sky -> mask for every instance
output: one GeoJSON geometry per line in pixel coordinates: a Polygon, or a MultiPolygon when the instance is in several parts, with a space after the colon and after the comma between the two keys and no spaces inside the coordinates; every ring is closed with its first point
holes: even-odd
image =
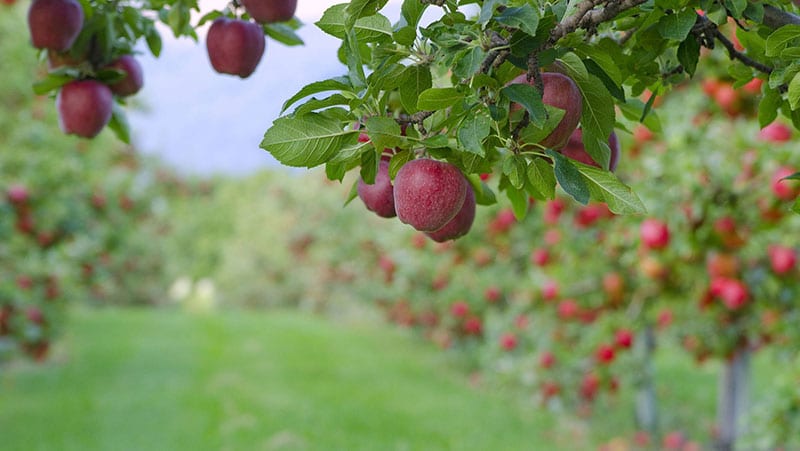
{"type": "MultiPolygon", "coordinates": [[[[186,38],[175,40],[167,28],[160,29],[164,44],[160,59],[156,59],[144,51],[140,57],[145,74],[145,84],[137,99],[145,107],[129,114],[135,145],[147,153],[157,153],[182,172],[206,174],[212,173],[245,174],[266,166],[279,165],[268,153],[258,147],[264,133],[278,116],[283,102],[308,83],[345,74],[347,70],[337,61],[336,54],[340,41],[323,33],[314,24],[328,7],[344,0],[299,0],[296,15],[305,25],[298,32],[305,42],[306,46],[288,47],[268,39],[266,51],[255,73],[246,79],[214,72],[209,63],[205,45],[205,29],[201,30],[199,43],[186,38]]],[[[382,12],[394,23],[399,17],[401,0],[391,0],[382,12]]],[[[210,0],[200,2],[202,13],[225,6],[226,1],[210,0]]]]}

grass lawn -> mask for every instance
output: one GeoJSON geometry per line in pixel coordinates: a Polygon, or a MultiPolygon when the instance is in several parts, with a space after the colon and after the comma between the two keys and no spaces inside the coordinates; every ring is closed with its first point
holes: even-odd
{"type": "MultiPolygon", "coordinates": [[[[473,388],[462,370],[440,352],[409,334],[382,324],[340,324],[291,312],[252,313],[230,312],[197,316],[175,310],[76,310],[68,327],[68,335],[57,345],[51,359],[43,365],[21,362],[0,368],[0,447],[3,451],[56,450],[437,450],[595,450],[598,444],[620,435],[630,437],[633,423],[631,390],[597,405],[591,422],[580,421],[566,414],[558,416],[507,393],[473,388]]],[[[706,445],[713,422],[718,367],[712,364],[697,368],[683,353],[667,350],[657,353],[657,380],[664,430],[682,430],[706,445]]],[[[759,357],[754,367],[754,400],[770,389],[769,363],[759,357]]]]}

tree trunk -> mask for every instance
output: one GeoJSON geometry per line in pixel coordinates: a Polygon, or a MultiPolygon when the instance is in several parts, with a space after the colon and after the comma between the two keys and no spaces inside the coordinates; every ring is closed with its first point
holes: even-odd
{"type": "Polygon", "coordinates": [[[642,358],[642,372],[636,397],[636,421],[639,429],[646,431],[653,437],[657,436],[658,422],[657,401],[654,380],[653,357],[655,349],[655,337],[652,325],[647,325],[641,335],[642,336],[640,350],[642,358]]]}
{"type": "Polygon", "coordinates": [[[736,439],[743,433],[745,416],[747,411],[748,395],[750,380],[750,350],[743,349],[736,352],[731,359],[726,361],[720,374],[719,385],[717,420],[717,428],[718,436],[715,447],[716,451],[734,451],[736,439]]]}

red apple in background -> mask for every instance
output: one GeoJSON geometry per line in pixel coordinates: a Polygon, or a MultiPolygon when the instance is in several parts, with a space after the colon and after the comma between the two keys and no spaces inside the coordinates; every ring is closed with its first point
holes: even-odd
{"type": "Polygon", "coordinates": [[[617,348],[623,349],[627,349],[631,348],[633,341],[633,331],[626,329],[619,329],[615,334],[615,344],[617,348]]]}
{"type": "Polygon", "coordinates": [[[485,300],[490,303],[495,303],[499,302],[502,298],[502,292],[500,288],[496,286],[491,286],[485,289],[484,296],[485,300]]]}
{"type": "Polygon", "coordinates": [[[800,193],[800,181],[794,180],[783,180],[783,179],[792,175],[797,172],[795,169],[785,166],[784,166],[775,171],[771,179],[771,188],[776,197],[782,200],[794,200],[800,193]]]}
{"type": "Polygon", "coordinates": [[[483,326],[480,317],[475,316],[471,316],[465,320],[463,327],[464,332],[470,335],[481,335],[483,331],[483,326]]]}
{"type": "Polygon", "coordinates": [[[113,103],[113,94],[108,86],[95,80],[77,80],[66,84],[61,89],[56,98],[56,105],[59,115],[59,125],[64,133],[71,134],[86,138],[92,138],[98,135],[111,119],[113,103]]]}
{"type": "Polygon", "coordinates": [[[385,161],[381,161],[375,179],[374,184],[367,184],[363,179],[359,179],[357,190],[359,198],[363,201],[368,210],[375,212],[379,217],[390,218],[396,216],[393,188],[389,174],[389,163],[385,161]]]}
{"type": "Polygon", "coordinates": [[[542,283],[541,292],[543,299],[547,301],[554,300],[558,297],[559,293],[559,288],[557,282],[551,280],[547,280],[542,283]]]}
{"type": "Polygon", "coordinates": [[[545,205],[544,220],[547,224],[551,225],[555,225],[558,221],[562,213],[566,207],[563,200],[559,199],[549,200],[545,205]]]}
{"type": "Polygon", "coordinates": [[[747,286],[738,279],[718,277],[711,281],[710,290],[711,294],[721,299],[724,305],[731,310],[736,310],[742,307],[747,303],[749,296],[749,292],[747,286]]]}
{"type": "Polygon", "coordinates": [[[215,71],[225,74],[236,75],[242,78],[247,78],[254,72],[263,55],[266,44],[262,28],[257,23],[234,19],[223,18],[214,19],[208,31],[206,42],[210,62],[215,71]]]}
{"type": "Polygon", "coordinates": [[[547,351],[540,355],[539,361],[539,365],[544,369],[548,369],[554,366],[556,362],[555,356],[551,352],[547,351]]]}
{"type": "Polygon", "coordinates": [[[539,267],[543,267],[547,265],[551,260],[551,256],[549,250],[545,248],[538,248],[533,251],[530,258],[532,263],[539,267]]]}
{"type": "Polygon", "coordinates": [[[777,245],[768,246],[768,253],[772,269],[776,274],[783,275],[787,274],[793,271],[797,262],[797,255],[795,249],[777,245]]]}
{"type": "Polygon", "coordinates": [[[620,303],[624,299],[625,287],[625,281],[623,276],[617,272],[605,273],[602,280],[603,289],[610,301],[614,303],[620,303]]]}
{"type": "Polygon", "coordinates": [[[292,19],[295,13],[297,5],[297,0],[241,0],[242,5],[250,16],[256,21],[260,23],[265,23],[284,22],[292,19]]]}
{"type": "Polygon", "coordinates": [[[469,306],[466,302],[462,301],[455,301],[451,306],[451,315],[457,318],[462,318],[466,316],[469,312],[469,306]]]}
{"type": "Polygon", "coordinates": [[[395,205],[398,217],[401,222],[408,224],[418,230],[429,232],[437,231],[451,221],[461,209],[466,197],[468,183],[459,169],[448,163],[426,158],[409,161],[399,170],[395,178],[394,193],[395,205]]]}
{"type": "Polygon", "coordinates": [[[600,380],[598,376],[593,373],[589,373],[584,376],[581,382],[580,387],[580,393],[583,398],[590,401],[594,399],[597,393],[600,384],[600,380]]]}
{"type": "Polygon", "coordinates": [[[42,312],[39,308],[35,307],[29,307],[26,311],[26,316],[30,322],[38,325],[42,325],[45,320],[44,316],[42,312]]]}
{"type": "Polygon", "coordinates": [[[500,338],[500,344],[501,348],[507,351],[512,351],[517,347],[518,341],[517,336],[512,333],[508,332],[503,334],[500,338]]]}
{"type": "Polygon", "coordinates": [[[595,358],[599,364],[609,364],[614,361],[615,355],[615,351],[613,346],[606,344],[601,344],[595,352],[595,358]]]}
{"type": "Polygon", "coordinates": [[[107,68],[116,69],[121,71],[126,75],[123,79],[115,83],[110,85],[112,92],[117,95],[123,97],[129,96],[137,93],[143,87],[143,71],[141,66],[137,60],[131,55],[124,55],[111,63],[107,68]]]}
{"type": "MultiPolygon", "coordinates": [[[[574,81],[566,75],[555,72],[546,72],[541,74],[544,91],[542,95],[542,103],[564,110],[565,113],[558,125],[546,138],[539,142],[541,146],[557,150],[565,146],[580,120],[583,102],[581,93],[574,81]]],[[[508,84],[529,84],[535,86],[535,80],[527,81],[527,75],[523,73],[508,84]]],[[[522,106],[512,103],[510,112],[519,111],[522,106]]]]}
{"type": "Polygon", "coordinates": [[[735,277],[739,271],[739,264],[738,259],[735,254],[711,253],[707,257],[706,267],[708,275],[712,277],[735,277]]]}
{"type": "Polygon", "coordinates": [[[572,299],[567,299],[560,302],[557,308],[559,318],[566,320],[575,318],[580,312],[580,308],[576,301],[572,299]]]}
{"type": "Polygon", "coordinates": [[[791,140],[792,136],[792,129],[780,122],[773,122],[766,126],[759,131],[758,138],[764,141],[776,143],[782,143],[791,140]]]}
{"type": "Polygon", "coordinates": [[[453,219],[440,229],[434,232],[424,232],[428,237],[437,242],[443,242],[456,239],[467,234],[471,228],[474,221],[476,210],[476,202],[473,189],[471,185],[467,182],[467,192],[462,207],[453,219]]]}
{"type": "Polygon", "coordinates": [[[27,19],[33,46],[40,49],[47,49],[62,52],[67,50],[73,45],[83,26],[84,12],[79,2],[75,0],[34,0],[29,8],[27,19]]]}
{"type": "Polygon", "coordinates": [[[663,249],[669,244],[670,238],[670,234],[668,226],[664,223],[656,219],[648,218],[643,221],[640,227],[640,237],[642,242],[647,248],[654,249],[663,249]]]}
{"type": "Polygon", "coordinates": [[[8,187],[6,194],[8,201],[13,205],[17,207],[22,206],[28,202],[29,198],[29,193],[27,189],[24,185],[16,184],[8,187]]]}
{"type": "MultiPolygon", "coordinates": [[[[596,167],[601,167],[588,153],[585,148],[582,138],[582,129],[576,129],[570,137],[565,147],[560,152],[565,156],[581,163],[596,167]]],[[[611,151],[609,165],[609,170],[613,172],[616,168],[618,163],[620,152],[619,142],[616,135],[613,131],[609,137],[608,144],[611,151]]]]}

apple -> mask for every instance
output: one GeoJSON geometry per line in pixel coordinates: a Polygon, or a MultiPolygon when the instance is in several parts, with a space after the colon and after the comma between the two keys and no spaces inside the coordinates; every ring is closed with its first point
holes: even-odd
{"type": "Polygon", "coordinates": [[[792,136],[792,129],[780,122],[773,122],[766,126],[759,131],[758,138],[764,141],[776,143],[783,143],[791,140],[792,136]]]}
{"type": "Polygon", "coordinates": [[[557,307],[558,316],[564,320],[568,320],[577,317],[580,312],[580,307],[575,300],[571,299],[567,299],[560,302],[557,307]]]}
{"type": "Polygon", "coordinates": [[[473,189],[471,185],[467,182],[467,192],[462,206],[458,213],[444,226],[440,229],[434,232],[425,232],[426,235],[433,240],[440,243],[462,237],[468,233],[475,219],[476,207],[476,202],[473,189]]]}
{"type": "Polygon", "coordinates": [[[47,49],[60,52],[66,51],[73,45],[83,26],[84,18],[84,13],[80,3],[76,0],[34,0],[29,8],[27,18],[30,33],[33,46],[40,49],[47,49]]]}
{"type": "Polygon", "coordinates": [[[728,83],[725,83],[720,85],[714,94],[714,100],[720,107],[723,110],[730,116],[736,116],[741,110],[741,100],[738,92],[734,89],[732,85],[728,83]]]}
{"type": "Polygon", "coordinates": [[[546,224],[552,225],[556,225],[560,217],[566,206],[563,200],[559,199],[549,200],[545,205],[544,220],[546,224]]]}
{"type": "Polygon", "coordinates": [[[793,200],[800,195],[800,182],[793,180],[782,180],[798,172],[794,169],[786,166],[782,166],[776,170],[771,179],[771,188],[776,197],[777,197],[781,200],[793,200]]]}
{"type": "Polygon", "coordinates": [[[98,135],[111,119],[113,103],[113,95],[111,89],[106,85],[95,80],[77,80],[68,83],[62,87],[56,98],[56,105],[59,115],[59,125],[64,133],[71,134],[86,138],[92,138],[98,135]]]}
{"type": "Polygon", "coordinates": [[[466,316],[469,312],[469,305],[464,301],[457,301],[452,304],[450,309],[452,316],[458,318],[462,318],[466,316]]]}
{"type": "Polygon", "coordinates": [[[390,218],[396,216],[393,188],[389,174],[389,163],[385,161],[380,161],[378,171],[373,184],[367,184],[363,179],[359,179],[357,190],[359,198],[363,201],[368,210],[375,212],[379,217],[390,218]]]}
{"type": "Polygon", "coordinates": [[[611,272],[604,274],[602,281],[603,290],[610,301],[614,303],[619,303],[623,300],[625,292],[625,281],[623,276],[618,272],[611,272]]]}
{"type": "Polygon", "coordinates": [[[29,200],[29,193],[27,189],[24,185],[19,184],[15,184],[8,187],[6,194],[7,198],[10,203],[16,207],[20,207],[26,204],[29,200]]]}
{"type": "Polygon", "coordinates": [[[754,78],[749,82],[747,83],[741,88],[745,91],[751,94],[757,95],[761,93],[761,89],[763,84],[763,79],[758,78],[754,78]]]}
{"type": "Polygon", "coordinates": [[[556,362],[555,356],[549,351],[546,351],[540,355],[539,360],[539,365],[544,369],[548,369],[554,366],[556,362]]]}
{"type": "MultiPolygon", "coordinates": [[[[569,158],[584,164],[596,167],[602,166],[594,160],[585,149],[582,139],[582,129],[576,129],[570,137],[566,145],[560,151],[561,154],[569,158]]],[[[609,137],[608,144],[611,151],[609,165],[609,171],[614,172],[618,163],[620,152],[619,141],[614,131],[609,137]]]]}
{"type": "Polygon", "coordinates": [[[547,280],[542,283],[541,289],[541,293],[544,300],[548,301],[555,300],[559,295],[559,288],[557,282],[552,280],[547,280]]]}
{"type": "Polygon", "coordinates": [[[664,436],[662,445],[665,450],[672,451],[680,451],[681,447],[684,445],[685,439],[682,433],[678,431],[674,431],[669,433],[664,436]]]}
{"type": "Polygon", "coordinates": [[[107,66],[107,68],[120,70],[126,75],[122,80],[110,85],[112,92],[121,97],[131,96],[139,92],[143,85],[143,71],[141,66],[137,60],[131,55],[124,55],[119,58],[107,66]]]}
{"type": "Polygon", "coordinates": [[[485,300],[489,303],[493,304],[499,302],[502,298],[502,292],[500,288],[496,286],[491,286],[485,289],[484,296],[485,300]]]}
{"type": "Polygon", "coordinates": [[[501,335],[500,340],[500,347],[506,351],[511,351],[515,349],[518,345],[518,341],[517,337],[514,333],[508,332],[501,335]]]}
{"type": "Polygon", "coordinates": [[[482,334],[483,328],[482,322],[480,318],[476,316],[471,316],[465,320],[463,327],[464,332],[469,335],[473,335],[478,336],[482,334]]]}
{"type": "Polygon", "coordinates": [[[297,5],[297,0],[241,0],[242,5],[250,16],[256,21],[264,24],[278,22],[285,22],[291,20],[294,16],[297,5]]]}
{"type": "Polygon", "coordinates": [[[401,167],[395,178],[394,197],[397,215],[401,222],[408,224],[418,230],[426,232],[433,232],[442,228],[458,214],[462,207],[466,198],[468,182],[458,168],[448,163],[426,158],[422,158],[410,161],[401,167]]]}
{"type": "Polygon", "coordinates": [[[713,278],[716,277],[735,277],[739,271],[739,262],[737,256],[734,254],[714,253],[710,253],[707,257],[706,267],[708,275],[713,278]]]}
{"type": "Polygon", "coordinates": [[[668,226],[664,223],[656,219],[648,218],[641,223],[640,230],[640,237],[642,242],[647,248],[654,249],[663,249],[669,244],[670,238],[670,234],[668,226]]]}
{"type": "Polygon", "coordinates": [[[747,287],[744,283],[737,279],[731,278],[718,277],[711,280],[710,290],[711,294],[721,299],[724,305],[730,310],[736,310],[744,306],[747,302],[749,298],[749,292],[747,287]]]}
{"type": "Polygon", "coordinates": [[[659,329],[664,329],[672,324],[674,316],[671,310],[665,308],[660,311],[657,316],[656,323],[659,329]]]}
{"type": "Polygon", "coordinates": [[[580,393],[583,398],[589,401],[593,400],[597,393],[600,383],[600,379],[596,374],[592,373],[588,373],[582,378],[580,386],[580,393]]]}
{"type": "Polygon", "coordinates": [[[620,349],[630,349],[632,345],[634,336],[632,331],[628,329],[618,329],[615,334],[615,346],[620,349]]]}
{"type": "Polygon", "coordinates": [[[545,401],[559,394],[561,389],[559,384],[555,382],[550,381],[546,381],[541,385],[542,396],[545,401]]]}
{"type": "Polygon", "coordinates": [[[796,265],[797,261],[797,255],[795,249],[778,245],[773,245],[768,247],[768,253],[772,270],[777,274],[784,275],[792,272],[796,265]]]}
{"type": "Polygon", "coordinates": [[[249,77],[256,69],[263,55],[266,44],[262,28],[257,23],[236,19],[230,19],[222,17],[214,20],[208,31],[206,40],[208,56],[213,69],[219,73],[234,75],[244,78],[249,77]]]}
{"type": "Polygon", "coordinates": [[[537,266],[542,267],[546,266],[547,264],[551,262],[551,255],[548,249],[544,248],[536,248],[531,254],[530,260],[533,264],[537,266]]]}
{"type": "MultiPolygon", "coordinates": [[[[583,100],[580,90],[571,78],[563,74],[555,72],[543,72],[541,76],[543,84],[542,102],[565,111],[564,115],[559,123],[551,133],[537,144],[547,148],[558,150],[565,146],[573,132],[577,128],[582,111],[583,100]]],[[[527,81],[527,74],[523,74],[512,80],[509,84],[525,84],[536,85],[534,80],[527,81]]],[[[522,106],[512,103],[510,112],[519,111],[522,106]]]]}
{"type": "Polygon", "coordinates": [[[42,312],[39,308],[35,307],[29,307],[25,312],[27,319],[31,322],[35,324],[40,325],[44,324],[45,320],[44,316],[42,312]]]}
{"type": "Polygon", "coordinates": [[[609,217],[613,216],[605,203],[592,203],[579,209],[575,217],[575,224],[582,228],[589,227],[591,226],[600,219],[604,217],[609,217]]]}
{"type": "Polygon", "coordinates": [[[511,208],[504,208],[499,211],[494,219],[489,223],[489,231],[494,234],[502,234],[507,233],[516,222],[516,218],[511,208]]]}
{"type": "Polygon", "coordinates": [[[610,345],[606,344],[602,344],[595,350],[595,358],[599,364],[609,364],[614,361],[615,355],[614,347],[610,345]]]}

